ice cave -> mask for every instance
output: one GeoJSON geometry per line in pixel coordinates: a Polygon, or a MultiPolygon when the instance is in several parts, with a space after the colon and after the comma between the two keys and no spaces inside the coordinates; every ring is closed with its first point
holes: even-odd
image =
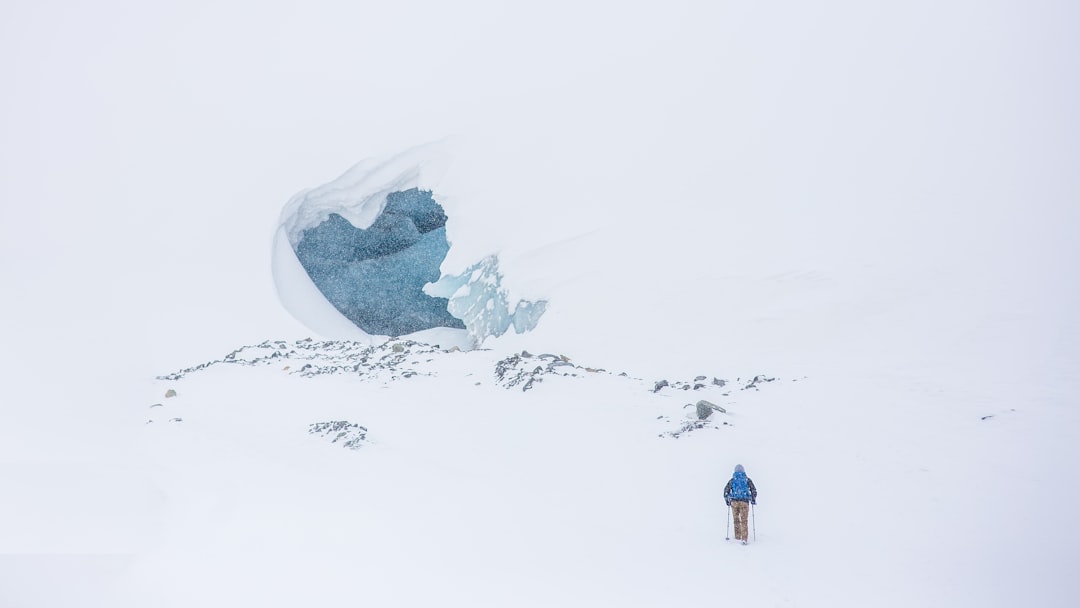
{"type": "Polygon", "coordinates": [[[275,284],[284,307],[309,328],[330,338],[361,339],[382,336],[398,337],[437,332],[441,342],[477,347],[488,337],[501,335],[511,328],[520,333],[534,329],[546,308],[546,301],[513,300],[503,285],[497,257],[490,255],[457,274],[442,274],[441,267],[452,245],[447,234],[447,214],[432,190],[423,188],[424,148],[383,161],[364,161],[327,185],[298,193],[284,208],[276,237],[273,262],[275,284]]]}
{"type": "Polygon", "coordinates": [[[333,212],[323,223],[304,231],[296,248],[298,258],[317,288],[338,311],[364,331],[373,335],[401,336],[437,327],[465,328],[464,323],[448,311],[449,299],[427,295],[423,290],[424,285],[439,280],[439,268],[449,249],[445,231],[446,216],[442,207],[434,201],[430,192],[415,188],[404,191],[388,193],[383,211],[367,229],[356,228],[340,215],[333,212]]]}

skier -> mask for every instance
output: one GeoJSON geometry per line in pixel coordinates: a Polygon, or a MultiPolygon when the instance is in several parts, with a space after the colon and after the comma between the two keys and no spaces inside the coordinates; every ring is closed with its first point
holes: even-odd
{"type": "Polygon", "coordinates": [[[732,513],[735,524],[735,533],[736,539],[741,541],[745,545],[748,541],[748,527],[749,504],[756,504],[757,491],[753,481],[746,475],[744,467],[738,463],[735,467],[732,479],[728,481],[724,489],[724,495],[725,501],[732,513]]]}

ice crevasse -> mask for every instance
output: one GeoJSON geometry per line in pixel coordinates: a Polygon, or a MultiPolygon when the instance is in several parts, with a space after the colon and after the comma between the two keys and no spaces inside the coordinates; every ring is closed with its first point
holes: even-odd
{"type": "Polygon", "coordinates": [[[447,215],[430,186],[446,157],[445,148],[425,145],[387,159],[365,160],[327,184],[297,193],[283,208],[274,240],[272,262],[274,280],[281,303],[295,318],[315,332],[329,338],[363,340],[404,336],[448,346],[477,347],[488,337],[502,335],[512,327],[518,334],[535,328],[546,307],[546,301],[512,300],[502,283],[497,257],[491,254],[458,274],[441,275],[441,266],[451,246],[447,233],[447,215]]]}

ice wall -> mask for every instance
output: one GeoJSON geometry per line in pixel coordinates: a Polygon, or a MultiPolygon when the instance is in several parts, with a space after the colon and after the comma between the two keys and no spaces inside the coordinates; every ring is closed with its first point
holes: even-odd
{"type": "Polygon", "coordinates": [[[519,333],[533,329],[546,308],[546,302],[514,301],[503,287],[496,256],[489,256],[457,275],[441,276],[440,268],[451,247],[447,232],[447,214],[430,189],[432,164],[439,165],[441,149],[426,145],[385,160],[364,161],[330,183],[298,194],[284,207],[274,246],[274,278],[282,304],[300,321],[323,336],[352,339],[375,336],[438,335],[438,341],[476,347],[489,337],[502,335],[512,327],[519,333]]]}
{"type": "Polygon", "coordinates": [[[463,320],[474,345],[479,345],[487,337],[504,335],[512,325],[518,334],[534,329],[545,311],[547,302],[543,300],[533,302],[521,300],[511,305],[508,292],[501,286],[502,276],[498,268],[497,256],[489,256],[458,275],[447,275],[425,289],[426,293],[447,298],[449,302],[449,312],[455,317],[463,320]]]}
{"type": "Polygon", "coordinates": [[[449,249],[445,228],[446,216],[442,207],[434,201],[430,192],[414,188],[401,192],[388,193],[383,211],[367,229],[357,228],[337,213],[332,213],[323,223],[304,231],[296,248],[296,255],[314,283],[336,309],[365,332],[374,335],[400,336],[437,327],[466,329],[463,323],[448,312],[448,299],[428,295],[422,292],[424,285],[439,279],[439,268],[449,249]]]}

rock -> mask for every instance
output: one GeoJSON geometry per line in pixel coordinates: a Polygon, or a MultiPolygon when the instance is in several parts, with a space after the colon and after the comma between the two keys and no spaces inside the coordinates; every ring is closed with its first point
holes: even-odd
{"type": "Polygon", "coordinates": [[[677,440],[682,435],[686,434],[699,429],[710,428],[716,429],[720,427],[714,426],[703,420],[688,420],[683,422],[679,429],[662,433],[658,436],[663,437],[669,437],[677,440]]]}
{"type": "Polygon", "coordinates": [[[656,393],[659,392],[662,388],[670,386],[667,380],[656,381],[652,392],[656,393]]]}
{"type": "Polygon", "coordinates": [[[568,358],[559,355],[545,354],[529,356],[528,360],[520,354],[514,354],[496,363],[495,371],[496,383],[504,387],[509,388],[520,385],[522,391],[530,390],[534,385],[543,381],[542,375],[555,375],[567,377],[580,377],[575,371],[586,369],[570,362],[568,358]]]}
{"type": "Polygon", "coordinates": [[[722,387],[726,385],[726,381],[722,379],[714,377],[712,380],[712,384],[716,386],[722,387]]]}
{"type": "Polygon", "coordinates": [[[393,352],[398,353],[404,352],[405,348],[402,344],[394,344],[392,348],[393,352]]]}
{"type": "Polygon", "coordinates": [[[149,406],[151,408],[159,407],[163,407],[163,404],[159,403],[156,403],[149,406]]]}
{"type": "Polygon", "coordinates": [[[177,396],[176,390],[172,389],[168,389],[165,394],[165,398],[171,398],[177,396]]]}
{"type": "Polygon", "coordinates": [[[365,441],[368,429],[358,424],[345,421],[329,421],[309,425],[309,434],[320,435],[331,439],[332,444],[342,440],[343,447],[354,450],[359,449],[365,441]]]}
{"type": "Polygon", "coordinates": [[[531,358],[534,356],[526,350],[523,350],[520,356],[523,358],[531,358]]]}
{"type": "Polygon", "coordinates": [[[757,375],[741,390],[745,390],[753,388],[757,391],[757,385],[760,383],[766,383],[773,382],[777,379],[775,377],[771,378],[767,377],[764,375],[757,375]]]}
{"type": "Polygon", "coordinates": [[[695,404],[688,404],[684,405],[684,409],[691,406],[695,407],[697,418],[702,421],[707,419],[715,411],[726,413],[725,409],[705,400],[700,400],[695,404]]]}
{"type": "Polygon", "coordinates": [[[705,419],[714,411],[722,413],[726,413],[726,409],[725,409],[706,400],[699,400],[696,404],[697,412],[700,419],[705,419]]]}

